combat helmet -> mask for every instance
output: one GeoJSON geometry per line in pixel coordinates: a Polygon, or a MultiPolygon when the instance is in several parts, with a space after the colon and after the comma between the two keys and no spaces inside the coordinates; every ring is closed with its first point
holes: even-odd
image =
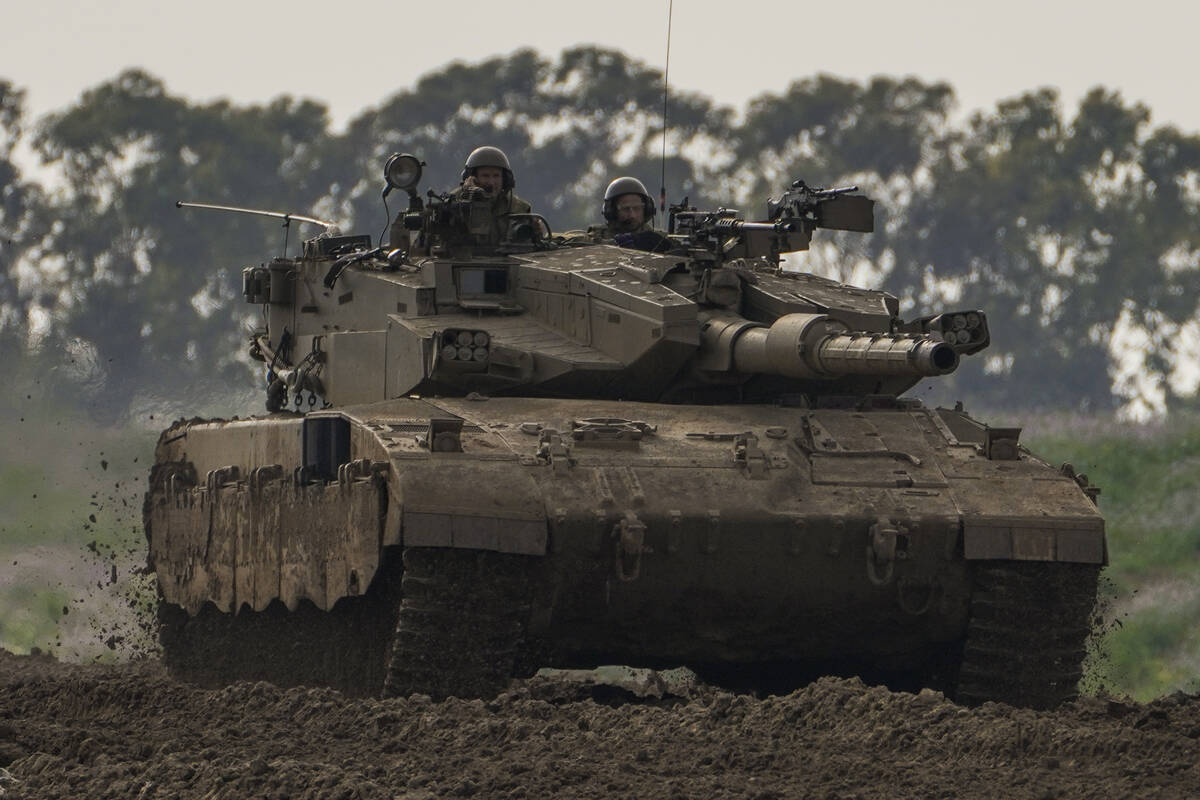
{"type": "Polygon", "coordinates": [[[468,176],[474,175],[477,168],[482,167],[495,167],[501,169],[503,173],[503,179],[502,190],[507,191],[515,188],[515,178],[509,161],[505,153],[497,147],[491,146],[481,146],[472,151],[467,158],[460,178],[465,181],[468,176]]]}
{"type": "Polygon", "coordinates": [[[616,209],[616,199],[626,194],[636,194],[642,196],[644,207],[644,219],[649,220],[655,215],[656,211],[654,202],[643,183],[634,177],[624,176],[613,180],[608,186],[605,193],[602,209],[604,219],[610,223],[618,222],[618,215],[616,209]]]}

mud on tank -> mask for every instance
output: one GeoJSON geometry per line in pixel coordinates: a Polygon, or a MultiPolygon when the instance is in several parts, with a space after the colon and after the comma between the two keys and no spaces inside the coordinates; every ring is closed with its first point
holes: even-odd
{"type": "Polygon", "coordinates": [[[204,683],[241,679],[328,685],[356,694],[488,696],[537,666],[688,665],[710,674],[757,675],[771,668],[880,675],[943,689],[964,703],[991,700],[1047,708],[1075,696],[1100,570],[1107,558],[1104,525],[1086,478],[1042,462],[1019,443],[1019,429],[988,427],[958,409],[929,408],[901,394],[924,378],[948,373],[990,342],[985,313],[970,308],[902,321],[895,296],[781,268],[781,254],[805,250],[817,228],[871,232],[874,203],[851,189],[816,191],[798,181],[769,205],[765,222],[746,222],[733,212],[673,208],[671,232],[641,239],[636,250],[556,235],[538,215],[514,215],[500,239],[491,234],[482,201],[417,193],[420,160],[399,154],[384,169],[390,187],[409,193],[409,208],[397,215],[386,246],[372,247],[370,237],[324,235],[305,241],[301,255],[245,269],[244,295],[264,310],[250,353],[265,363],[269,415],[248,420],[178,421],[159,438],[146,506],[150,566],[158,576],[163,656],[173,672],[204,683]]]}

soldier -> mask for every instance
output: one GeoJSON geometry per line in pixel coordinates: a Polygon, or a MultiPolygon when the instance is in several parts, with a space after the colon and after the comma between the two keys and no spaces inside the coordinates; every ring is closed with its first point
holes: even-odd
{"type": "Polygon", "coordinates": [[[466,160],[462,174],[462,184],[450,194],[456,199],[469,199],[470,194],[482,194],[484,199],[491,199],[495,238],[497,242],[507,237],[509,221],[506,215],[531,213],[531,204],[513,193],[515,180],[508,158],[502,150],[493,146],[481,146],[472,151],[466,160]]]}
{"type": "Polygon", "coordinates": [[[644,185],[640,180],[627,176],[617,178],[610,183],[605,192],[602,210],[609,234],[633,233],[645,230],[653,230],[651,221],[655,213],[655,206],[644,185]]]}
{"type": "Polygon", "coordinates": [[[621,246],[658,252],[664,252],[670,248],[670,243],[664,234],[653,227],[653,218],[656,211],[654,202],[641,181],[633,177],[625,176],[613,180],[606,189],[602,209],[606,225],[589,229],[593,236],[601,240],[611,239],[621,246]]]}

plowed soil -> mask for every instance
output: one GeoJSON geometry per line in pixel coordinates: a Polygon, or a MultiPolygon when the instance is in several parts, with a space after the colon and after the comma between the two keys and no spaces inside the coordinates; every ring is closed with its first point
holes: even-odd
{"type": "Polygon", "coordinates": [[[991,704],[965,709],[928,690],[916,695],[867,686],[856,680],[824,678],[787,696],[759,698],[703,688],[689,700],[597,700],[535,681],[518,684],[492,701],[432,701],[422,696],[384,700],[349,699],[329,689],[281,688],[263,683],[239,683],[211,691],[176,682],[153,659],[122,665],[68,665],[43,656],[0,655],[0,792],[7,798],[357,798],[511,797],[990,798],[1179,798],[1200,796],[1200,696],[1178,694],[1144,705],[1088,697],[1050,713],[991,704]]]}

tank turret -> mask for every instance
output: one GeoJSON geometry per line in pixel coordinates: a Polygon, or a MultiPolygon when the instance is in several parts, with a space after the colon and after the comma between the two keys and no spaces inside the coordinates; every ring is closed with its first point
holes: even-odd
{"type": "Polygon", "coordinates": [[[278,408],[281,395],[315,394],[328,403],[368,402],[409,395],[524,395],[682,402],[752,402],[781,397],[814,401],[823,396],[898,395],[922,378],[952,373],[961,357],[986,347],[989,337],[984,313],[968,310],[906,323],[898,317],[898,299],[884,292],[853,287],[781,267],[781,255],[806,248],[816,228],[870,231],[873,203],[850,188],[816,191],[798,181],[778,200],[769,201],[767,222],[748,222],[730,211],[701,212],[682,206],[673,208],[671,235],[651,234],[645,251],[555,237],[546,221],[537,214],[511,215],[503,239],[492,241],[488,205],[467,196],[417,195],[421,163],[411,156],[393,156],[388,165],[389,185],[409,192],[409,208],[397,215],[387,247],[371,248],[369,241],[328,236],[309,242],[302,257],[247,269],[247,300],[267,306],[267,329],[256,334],[251,353],[269,362],[271,407],[278,408]]]}

